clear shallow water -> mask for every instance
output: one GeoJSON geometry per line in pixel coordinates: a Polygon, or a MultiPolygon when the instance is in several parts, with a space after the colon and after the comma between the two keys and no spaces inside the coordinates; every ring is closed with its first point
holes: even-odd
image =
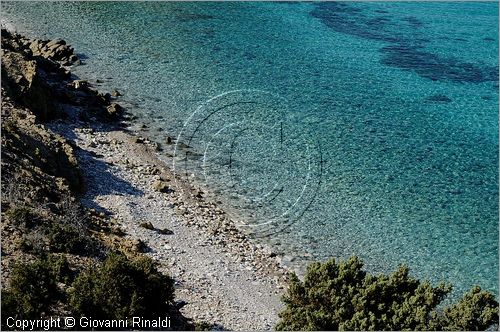
{"type": "Polygon", "coordinates": [[[4,19],[30,35],[64,38],[89,58],[75,72],[85,78],[105,79],[104,88],[117,88],[151,127],[150,135],[163,142],[167,133],[194,147],[186,157],[186,150],[178,149],[174,166],[176,171],[208,186],[228,208],[237,212],[256,236],[296,255],[308,255],[320,259],[358,254],[372,271],[387,271],[407,262],[416,276],[454,282],[457,296],[476,283],[498,293],[498,4],[494,3],[175,3],[3,3],[4,19]]]}

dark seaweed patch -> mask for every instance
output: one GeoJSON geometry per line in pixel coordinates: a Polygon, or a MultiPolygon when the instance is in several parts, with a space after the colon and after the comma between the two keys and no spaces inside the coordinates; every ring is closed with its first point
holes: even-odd
{"type": "Polygon", "coordinates": [[[461,61],[454,58],[445,58],[423,50],[418,47],[407,45],[398,44],[384,47],[380,51],[386,56],[380,61],[386,65],[416,72],[420,76],[436,81],[450,81],[462,83],[478,83],[490,81],[498,81],[498,67],[479,67],[471,63],[461,61]]]}
{"type": "Polygon", "coordinates": [[[385,56],[380,61],[385,65],[415,72],[420,76],[435,81],[448,81],[460,83],[478,83],[490,81],[498,81],[498,66],[482,66],[449,57],[444,57],[424,50],[426,44],[429,40],[414,35],[415,28],[420,28],[425,25],[415,17],[411,16],[406,17],[401,20],[407,22],[409,29],[405,29],[385,16],[379,15],[373,18],[373,13],[386,14],[386,11],[378,10],[371,12],[371,16],[365,15],[365,11],[353,4],[334,2],[324,2],[320,3],[314,3],[315,7],[309,14],[318,19],[324,24],[335,31],[346,34],[366,39],[382,41],[390,44],[378,50],[385,56]]]}
{"type": "Polygon", "coordinates": [[[390,21],[388,18],[384,17],[376,17],[378,18],[374,18],[367,21],[367,25],[373,27],[377,28],[381,28],[385,26],[386,24],[390,22],[390,21]]]}
{"type": "Polygon", "coordinates": [[[424,24],[419,20],[416,17],[410,16],[403,18],[403,21],[407,22],[411,26],[415,28],[420,28],[424,26],[424,24]]]}
{"type": "Polygon", "coordinates": [[[244,52],[243,56],[248,60],[254,60],[256,58],[255,54],[254,54],[250,52],[246,51],[247,52],[244,52]]]}
{"type": "Polygon", "coordinates": [[[314,17],[320,19],[325,25],[338,32],[356,36],[367,39],[378,40],[388,42],[397,42],[402,41],[400,37],[393,34],[388,34],[385,28],[389,25],[393,25],[388,18],[382,16],[374,18],[369,18],[365,16],[360,8],[353,7],[345,3],[329,2],[324,3],[317,3],[315,8],[310,14],[314,17]]]}
{"type": "Polygon", "coordinates": [[[200,20],[207,20],[214,19],[215,17],[211,15],[195,13],[181,13],[177,15],[177,16],[180,21],[185,22],[200,20]]]}
{"type": "Polygon", "coordinates": [[[448,103],[452,101],[450,98],[445,95],[439,94],[437,94],[426,98],[425,100],[428,101],[436,103],[448,103]]]}
{"type": "Polygon", "coordinates": [[[359,13],[363,10],[360,8],[354,7],[349,5],[349,4],[342,2],[323,2],[325,3],[320,3],[320,5],[331,10],[335,10],[336,12],[351,13],[359,13]]]}

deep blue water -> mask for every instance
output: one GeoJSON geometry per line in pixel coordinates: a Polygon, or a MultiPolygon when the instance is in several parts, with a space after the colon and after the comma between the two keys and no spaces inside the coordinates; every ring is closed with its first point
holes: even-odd
{"type": "Polygon", "coordinates": [[[498,3],[390,3],[144,3],[3,3],[3,19],[30,36],[63,37],[85,55],[85,65],[74,69],[81,77],[106,80],[102,88],[116,88],[124,93],[123,101],[150,126],[149,135],[163,143],[168,134],[193,147],[190,151],[175,149],[176,158],[163,157],[176,171],[210,190],[256,236],[299,259],[306,257],[321,259],[359,254],[372,271],[388,271],[405,262],[418,277],[452,281],[458,295],[476,283],[498,294],[498,3]]]}

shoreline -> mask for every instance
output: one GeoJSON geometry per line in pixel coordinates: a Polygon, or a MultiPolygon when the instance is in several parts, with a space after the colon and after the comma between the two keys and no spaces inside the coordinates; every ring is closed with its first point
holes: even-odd
{"type": "MultiPolygon", "coordinates": [[[[319,260],[358,254],[365,259],[372,272],[388,272],[399,264],[408,263],[419,277],[454,281],[457,296],[477,280],[498,294],[497,255],[491,249],[491,225],[496,221],[494,205],[487,200],[476,200],[473,192],[492,193],[491,163],[476,165],[475,160],[490,161],[491,154],[488,136],[475,136],[475,130],[490,134],[488,121],[467,130],[454,133],[453,128],[467,123],[464,118],[454,119],[451,114],[465,115],[462,105],[490,107],[498,98],[488,92],[491,100],[481,99],[483,85],[471,85],[471,94],[460,94],[466,90],[457,86],[446,86],[442,92],[453,100],[450,104],[428,101],[434,94],[431,90],[440,86],[438,82],[429,82],[429,92],[417,76],[404,78],[405,72],[377,65],[373,69],[368,65],[377,58],[366,57],[356,66],[356,61],[348,61],[352,66],[339,68],[341,74],[350,77],[364,67],[370,77],[381,82],[390,91],[392,80],[382,80],[384,76],[416,85],[415,91],[396,91],[399,99],[390,93],[377,95],[373,89],[368,89],[364,99],[363,86],[371,84],[364,75],[343,90],[343,78],[330,71],[321,72],[322,67],[332,65],[322,52],[312,53],[318,61],[310,65],[319,75],[301,75],[300,62],[308,48],[324,51],[328,48],[313,38],[307,45],[291,44],[296,56],[289,58],[273,52],[274,43],[263,45],[256,58],[244,65],[245,58],[228,52],[227,63],[221,53],[204,53],[204,44],[183,45],[183,36],[190,37],[191,23],[166,24],[167,29],[153,30],[164,43],[156,43],[149,38],[134,38],[133,23],[121,20],[118,28],[124,34],[114,35],[108,20],[93,19],[82,21],[81,29],[66,29],[84,8],[56,5],[53,12],[42,6],[23,9],[12,4],[6,17],[21,31],[46,34],[45,38],[61,36],[70,39],[81,51],[90,56],[75,72],[93,81],[104,78],[103,89],[118,88],[124,95],[123,100],[133,100],[130,110],[141,113],[164,129],[161,133],[152,125],[147,136],[174,133],[182,126],[181,118],[210,96],[231,87],[259,87],[281,93],[289,101],[297,95],[297,106],[315,105],[316,100],[307,96],[336,100],[331,113],[322,111],[323,106],[311,107],[311,117],[305,116],[312,135],[321,139],[325,160],[325,174],[317,198],[303,219],[292,226],[293,233],[280,235],[282,245],[295,244],[319,260]],[[212,57],[236,74],[239,67],[256,73],[246,85],[245,74],[233,81],[227,71],[217,72],[218,64],[209,65],[212,57]],[[267,57],[287,66],[291,73],[280,76],[279,66],[269,66],[269,73],[263,70],[267,57]],[[404,100],[412,100],[407,111],[416,121],[407,121],[404,112],[391,115],[392,101],[397,110],[404,109],[404,100]],[[461,231],[461,226],[473,229],[477,220],[481,220],[481,228],[485,236],[478,231],[469,236],[461,231]],[[367,103],[358,111],[349,100],[350,90],[356,93],[356,100],[367,103]],[[434,234],[449,234],[455,241],[441,241],[439,236],[425,237],[421,230],[434,234]],[[336,85],[339,89],[320,89],[314,84],[318,78],[325,85],[336,85]],[[164,120],[153,116],[160,113],[181,114],[164,120]],[[455,164],[444,165],[441,157],[449,153],[455,164]],[[466,248],[465,258],[451,254],[458,248],[466,248]],[[437,118],[433,121],[427,121],[421,107],[437,118]],[[297,85],[298,95],[287,89],[288,83],[297,85]],[[343,132],[350,125],[367,119],[366,123],[343,132]],[[148,57],[148,48],[158,53],[158,59],[148,57]],[[51,19],[45,22],[36,20],[38,14],[51,19]],[[413,148],[417,141],[425,145],[422,150],[413,148]],[[130,48],[134,54],[123,55],[124,48],[130,48]],[[190,86],[199,88],[200,93],[191,91],[190,86]],[[428,149],[431,157],[421,159],[428,149]],[[185,111],[175,106],[190,105],[185,111]],[[20,20],[23,16],[35,18],[27,21],[20,20]],[[364,125],[370,126],[370,132],[363,131],[364,125]],[[175,31],[176,38],[167,39],[175,31]],[[274,80],[265,80],[267,73],[274,80]],[[442,248],[435,254],[434,246],[442,248]],[[474,151],[474,144],[482,146],[474,151]],[[426,168],[440,171],[426,172],[426,168]],[[373,143],[378,149],[369,149],[373,143]]],[[[318,19],[307,16],[309,8],[288,11],[297,21],[287,21],[287,26],[319,38],[337,35],[318,19]],[[296,22],[307,23],[302,29],[296,22]]],[[[331,55],[338,60],[349,53],[349,48],[356,39],[346,35],[331,55]]],[[[141,14],[156,17],[162,13],[183,19],[173,10],[166,8],[157,11],[141,6],[141,14]]],[[[217,31],[226,31],[229,26],[220,20],[193,20],[193,25],[214,23],[217,31]]],[[[216,33],[213,40],[223,46],[239,45],[235,39],[216,33]]],[[[115,17],[114,7],[104,6],[97,11],[115,17]]],[[[242,157],[258,166],[268,164],[266,160],[242,157]]],[[[483,121],[491,118],[478,109],[474,118],[483,121]]],[[[288,36],[288,30],[275,30],[271,24],[263,33],[282,32],[288,36]]],[[[230,19],[233,14],[222,7],[221,16],[230,19]]],[[[493,41],[478,42],[487,52],[493,41]]],[[[253,18],[252,12],[242,8],[235,11],[249,14],[253,18]]],[[[185,11],[194,10],[197,6],[186,5],[185,11]]],[[[253,26],[247,25],[234,24],[236,28],[253,26]]],[[[211,179],[225,178],[216,173],[211,179]]],[[[258,38],[249,38],[249,42],[258,42],[258,38]]],[[[330,103],[326,101],[325,110],[330,109],[330,103]]],[[[425,18],[425,11],[417,13],[425,18]]],[[[120,11],[128,7],[119,5],[120,11]]]]}
{"type": "MultiPolygon", "coordinates": [[[[266,330],[273,329],[278,320],[278,313],[283,307],[282,299],[289,270],[280,264],[281,259],[269,246],[254,242],[241,231],[222,209],[215,204],[205,200],[199,189],[192,184],[177,178],[170,169],[156,154],[157,144],[141,136],[140,132],[131,130],[133,115],[128,112],[108,122],[100,122],[95,118],[87,119],[89,105],[84,103],[76,106],[56,101],[65,117],[41,122],[51,131],[62,136],[72,146],[81,171],[85,190],[80,196],[81,205],[114,219],[114,223],[126,234],[125,239],[145,245],[145,253],[160,264],[160,271],[167,273],[175,280],[176,298],[182,314],[194,320],[207,322],[216,328],[234,330],[266,330]]],[[[77,77],[73,74],[57,83],[68,82],[73,89],[84,94],[101,96],[107,93],[99,91],[83,77],[77,77]]],[[[112,98],[110,106],[120,109],[119,98],[112,98]]],[[[74,66],[60,66],[69,72],[74,66]]]]}
{"type": "Polygon", "coordinates": [[[117,223],[130,239],[143,241],[149,249],[146,254],[161,264],[159,268],[175,279],[177,299],[186,302],[181,311],[184,315],[232,330],[271,329],[278,320],[277,314],[283,306],[280,299],[285,289],[286,275],[289,271],[278,263],[282,259],[265,246],[254,243],[238,230],[222,209],[200,198],[197,189],[179,180],[175,180],[173,174],[164,163],[155,156],[154,145],[149,140],[114,125],[94,124],[87,128],[79,128],[63,122],[47,125],[50,129],[71,140],[78,147],[76,152],[88,189],[82,197],[83,205],[104,213],[116,219],[117,223]],[[168,230],[174,234],[166,235],[157,233],[158,229],[168,230]],[[153,229],[146,229],[143,224],[152,223],[153,229]]]}
{"type": "MultiPolygon", "coordinates": [[[[170,146],[160,139],[155,139],[153,130],[158,124],[149,120],[142,114],[135,114],[131,109],[139,106],[132,100],[127,100],[127,97],[121,95],[112,100],[119,104],[125,111],[125,116],[116,123],[114,125],[124,130],[132,136],[138,136],[142,139],[150,142],[151,144],[149,148],[154,156],[172,176],[176,173],[172,170],[172,166],[175,156],[170,155],[173,150],[174,145],[179,144],[177,153],[180,154],[186,146],[182,141],[176,142],[177,138],[164,131],[163,133],[164,137],[170,137],[173,143],[170,146]]],[[[279,263],[280,267],[284,274],[292,272],[298,275],[301,280],[304,276],[308,264],[314,261],[312,254],[308,253],[304,254],[299,248],[285,247],[281,246],[279,240],[277,247],[272,240],[267,242],[262,238],[252,237],[251,227],[242,227],[243,221],[239,220],[236,222],[231,220],[231,223],[247,240],[256,245],[266,252],[271,252],[279,263]]],[[[215,208],[224,210],[218,198],[220,194],[215,193],[205,186],[193,180],[188,181],[180,176],[175,176],[175,182],[184,183],[183,187],[188,188],[187,190],[193,192],[195,197],[201,191],[204,199],[210,199],[210,202],[215,208]]],[[[79,67],[81,64],[75,64],[70,67],[74,80],[82,80],[89,84],[90,88],[103,93],[111,92],[113,88],[113,77],[109,77],[103,78],[96,75],[91,79],[83,75],[74,73],[73,69],[79,67]]],[[[19,31],[13,23],[4,19],[1,23],[8,30],[23,35],[28,38],[33,39],[37,38],[36,31],[28,30],[24,27],[19,31]]],[[[228,218],[233,218],[238,219],[238,210],[231,209],[231,211],[223,211],[228,218]]],[[[85,60],[82,60],[81,65],[86,66],[85,60]]],[[[75,50],[78,54],[82,55],[76,48],[75,50]]]]}

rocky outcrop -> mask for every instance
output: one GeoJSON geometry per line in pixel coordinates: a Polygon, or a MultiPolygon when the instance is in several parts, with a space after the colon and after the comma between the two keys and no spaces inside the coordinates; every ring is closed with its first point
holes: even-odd
{"type": "Polygon", "coordinates": [[[43,120],[53,118],[56,111],[51,91],[44,79],[42,77],[43,74],[35,60],[30,60],[27,56],[22,53],[4,50],[2,57],[2,63],[1,67],[2,75],[2,84],[12,98],[30,109],[43,120]]]}
{"type": "Polygon", "coordinates": [[[42,121],[53,119],[61,116],[58,105],[63,104],[77,105],[84,109],[80,115],[81,119],[86,120],[94,117],[104,121],[117,120],[122,116],[124,109],[118,104],[112,101],[122,94],[116,91],[111,94],[97,91],[86,80],[71,80],[71,73],[65,66],[80,63],[72,47],[66,44],[64,40],[59,39],[51,40],[29,39],[2,29],[2,86],[14,101],[28,108],[42,121]]]}
{"type": "Polygon", "coordinates": [[[3,120],[2,161],[6,160],[8,165],[16,165],[15,168],[22,169],[28,160],[31,168],[27,173],[44,173],[63,180],[73,192],[82,191],[83,185],[77,161],[72,148],[66,140],[47,129],[40,123],[66,114],[59,110],[66,104],[78,105],[81,118],[99,118],[105,120],[118,119],[124,110],[121,106],[113,102],[110,93],[102,93],[92,88],[88,82],[83,80],[71,80],[71,73],[62,66],[77,61],[73,49],[62,39],[51,40],[29,39],[2,29],[2,60],[1,64],[2,78],[2,116],[3,120]],[[20,106],[26,107],[25,112],[20,106]]]}
{"type": "Polygon", "coordinates": [[[67,66],[79,61],[78,57],[74,53],[74,49],[63,40],[62,39],[48,40],[35,39],[29,43],[29,47],[35,56],[39,55],[45,58],[50,59],[54,61],[62,62],[63,65],[67,66]]]}
{"type": "Polygon", "coordinates": [[[158,180],[153,183],[153,188],[157,191],[164,193],[170,194],[171,193],[175,191],[169,187],[168,184],[163,181],[159,180],[158,180]]]}
{"type": "Polygon", "coordinates": [[[75,53],[73,48],[61,39],[48,40],[38,39],[30,39],[18,34],[12,33],[6,29],[2,29],[2,50],[19,51],[34,57],[41,57],[59,63],[64,66],[69,66],[73,64],[78,64],[79,60],[75,53]]]}
{"type": "Polygon", "coordinates": [[[123,109],[120,105],[115,103],[111,103],[108,107],[107,105],[107,111],[110,117],[114,118],[118,118],[122,113],[123,115],[123,109]]]}
{"type": "Polygon", "coordinates": [[[60,64],[69,65],[78,59],[73,53],[73,49],[67,45],[63,40],[47,41],[29,39],[2,29],[2,38],[1,42],[2,48],[2,85],[12,99],[20,104],[29,108],[41,121],[56,118],[58,114],[55,100],[58,90],[53,83],[70,78],[71,73],[60,64]]]}

